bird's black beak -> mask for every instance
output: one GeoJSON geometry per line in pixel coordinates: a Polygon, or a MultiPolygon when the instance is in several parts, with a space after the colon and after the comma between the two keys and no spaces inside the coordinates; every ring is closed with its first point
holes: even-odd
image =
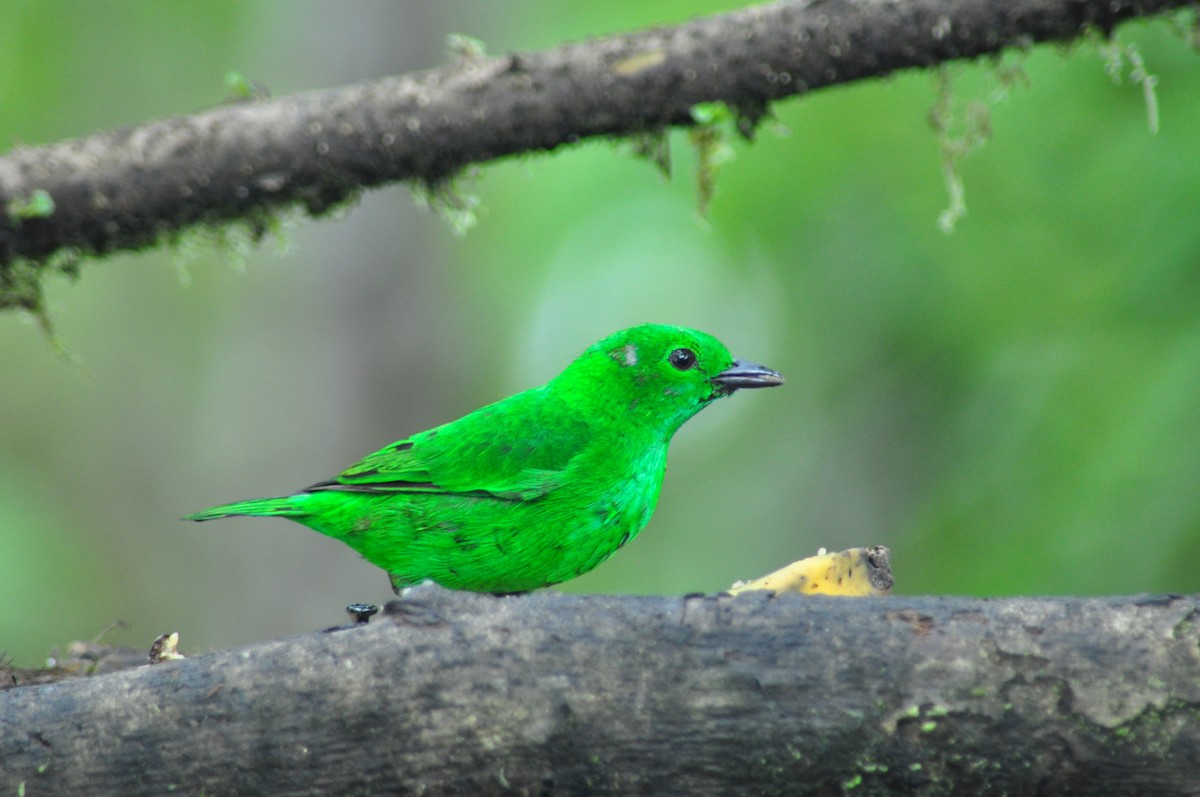
{"type": "Polygon", "coordinates": [[[770,368],[750,362],[741,360],[735,360],[733,366],[713,376],[710,380],[716,387],[718,395],[727,395],[740,388],[757,388],[777,386],[783,384],[784,380],[783,376],[770,368]]]}

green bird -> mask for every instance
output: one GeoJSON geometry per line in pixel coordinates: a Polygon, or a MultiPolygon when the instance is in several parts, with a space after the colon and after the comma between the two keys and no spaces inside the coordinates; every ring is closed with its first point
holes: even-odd
{"type": "Polygon", "coordinates": [[[592,345],[550,382],[484,407],[457,420],[388,445],[332,478],[285,497],[254,499],[210,508],[184,519],[202,521],[232,516],[274,516],[287,518],[343,542],[389,574],[394,591],[429,579],[446,588],[499,594],[524,592],[566,581],[593,569],[639,533],[648,521],[659,497],[669,442],[681,425],[709,404],[740,389],[781,385],[784,378],[769,368],[733,358],[725,346],[710,335],[688,328],[648,324],[622,330],[592,345]]]}

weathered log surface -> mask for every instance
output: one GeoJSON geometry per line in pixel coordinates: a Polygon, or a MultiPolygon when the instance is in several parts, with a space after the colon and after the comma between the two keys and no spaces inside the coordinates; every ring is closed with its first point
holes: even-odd
{"type": "Polygon", "coordinates": [[[0,794],[50,795],[581,794],[1022,794],[1171,795],[1200,793],[1196,764],[1200,757],[1200,598],[1175,596],[1101,599],[809,598],[760,594],[675,598],[577,596],[546,592],[507,599],[448,592],[429,585],[393,603],[370,625],[318,633],[118,673],[0,692],[0,794]]]}

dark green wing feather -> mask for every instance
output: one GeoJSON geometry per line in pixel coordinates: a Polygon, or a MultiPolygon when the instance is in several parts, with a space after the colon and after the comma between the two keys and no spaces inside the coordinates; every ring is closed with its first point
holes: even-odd
{"type": "Polygon", "coordinates": [[[365,492],[437,493],[486,497],[512,501],[529,501],[542,497],[561,486],[571,460],[582,450],[589,438],[588,426],[577,414],[555,403],[542,387],[493,404],[453,422],[394,443],[366,457],[331,480],[311,486],[307,491],[330,490],[365,492]]]}

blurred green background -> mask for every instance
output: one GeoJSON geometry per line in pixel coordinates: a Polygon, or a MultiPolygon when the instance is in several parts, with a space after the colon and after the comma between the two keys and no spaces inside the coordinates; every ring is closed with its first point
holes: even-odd
{"type": "MultiPolygon", "coordinates": [[[[928,113],[937,96],[934,75],[922,72],[825,91],[780,104],[755,145],[736,144],[707,221],[698,219],[686,136],[674,134],[675,179],[668,183],[621,145],[597,143],[485,167],[473,187],[485,205],[477,227],[461,240],[399,187],[371,193],[339,219],[294,223],[281,250],[270,243],[244,254],[206,244],[85,264],[79,281],[49,284],[50,311],[79,368],[61,361],[30,319],[0,314],[0,650],[28,665],[72,639],[92,637],[116,618],[131,624],[106,639],[145,647],[160,632],[180,630],[185,652],[227,647],[341,623],[346,602],[390,598],[386,577],[340,544],[281,520],[232,520],[197,527],[176,518],[218,502],[287,492],[331,475],[373,449],[551,377],[588,344],[619,327],[650,320],[697,326],[722,338],[737,355],[769,364],[789,377],[784,389],[737,396],[694,419],[676,438],[660,506],[643,536],[566,590],[643,593],[714,591],[825,547],[891,546],[899,592],[986,595],[1196,591],[1200,577],[1200,58],[1162,21],[1122,27],[1160,79],[1161,133],[1150,135],[1140,88],[1113,84],[1094,45],[1038,48],[1022,61],[1030,82],[993,106],[994,140],[963,163],[969,213],[950,236],[936,226],[947,199],[928,113]]],[[[724,2],[305,2],[253,0],[88,3],[0,0],[0,142],[40,144],[220,103],[226,70],[237,70],[279,95],[440,65],[450,32],[480,37],[492,52],[528,49],[736,7],[724,2]]],[[[954,67],[958,107],[997,89],[988,65],[954,67]]]]}

